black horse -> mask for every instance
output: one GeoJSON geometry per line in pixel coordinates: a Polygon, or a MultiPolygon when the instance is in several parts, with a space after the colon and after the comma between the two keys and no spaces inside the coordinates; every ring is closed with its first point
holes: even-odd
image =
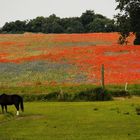
{"type": "Polygon", "coordinates": [[[17,115],[19,115],[19,106],[20,106],[22,111],[24,111],[23,100],[24,99],[20,96],[15,94],[13,95],[9,95],[4,94],[0,95],[0,104],[2,108],[2,113],[4,113],[4,106],[5,108],[6,113],[7,111],[7,105],[15,105],[15,106],[17,110],[17,115]]]}

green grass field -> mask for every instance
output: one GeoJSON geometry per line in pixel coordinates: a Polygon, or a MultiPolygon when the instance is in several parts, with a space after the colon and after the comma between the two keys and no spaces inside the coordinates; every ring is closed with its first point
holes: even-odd
{"type": "Polygon", "coordinates": [[[25,102],[25,111],[17,117],[14,106],[8,108],[9,112],[8,114],[2,115],[0,111],[0,140],[140,140],[140,115],[137,115],[136,111],[136,107],[140,106],[140,97],[132,97],[134,98],[126,99],[122,98],[118,100],[111,101],[105,102],[25,102]]]}

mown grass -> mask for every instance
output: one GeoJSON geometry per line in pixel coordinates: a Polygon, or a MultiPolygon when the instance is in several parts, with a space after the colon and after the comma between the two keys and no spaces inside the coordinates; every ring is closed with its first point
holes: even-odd
{"type": "Polygon", "coordinates": [[[136,107],[140,105],[140,97],[135,98],[105,102],[25,102],[25,112],[19,116],[15,116],[15,108],[12,106],[8,108],[10,113],[4,115],[0,114],[0,139],[3,140],[37,140],[35,139],[42,140],[84,140],[86,139],[91,140],[95,139],[104,140],[139,140],[140,136],[140,116],[136,112],[136,107]]]}

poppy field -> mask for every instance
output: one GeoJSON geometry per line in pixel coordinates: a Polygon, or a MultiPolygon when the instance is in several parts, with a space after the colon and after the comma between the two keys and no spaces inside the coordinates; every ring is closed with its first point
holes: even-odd
{"type": "Polygon", "coordinates": [[[129,84],[140,84],[140,46],[133,46],[134,35],[131,35],[128,39],[128,44],[122,46],[118,44],[119,33],[101,33],[79,34],[39,34],[25,33],[23,34],[1,34],[0,37],[0,86],[6,86],[4,85],[15,86],[40,85],[73,84],[100,84],[101,78],[101,74],[100,70],[103,63],[105,67],[105,84],[110,85],[116,85],[128,83],[129,84]]]}

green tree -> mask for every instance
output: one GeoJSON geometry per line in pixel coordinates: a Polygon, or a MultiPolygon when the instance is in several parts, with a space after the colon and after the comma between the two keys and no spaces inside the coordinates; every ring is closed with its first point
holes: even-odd
{"type": "Polygon", "coordinates": [[[73,18],[64,18],[61,20],[61,24],[64,28],[64,32],[67,33],[80,33],[84,32],[84,28],[82,22],[81,24],[80,18],[76,17],[71,17],[73,18]]]}
{"type": "Polygon", "coordinates": [[[116,31],[116,27],[114,23],[114,20],[111,20],[105,17],[100,16],[102,15],[99,16],[98,14],[97,16],[93,21],[88,24],[88,28],[87,26],[89,32],[112,32],[116,31]]]}
{"type": "Polygon", "coordinates": [[[117,23],[119,27],[120,35],[121,33],[120,41],[122,44],[126,42],[125,41],[130,34],[130,32],[133,32],[135,34],[136,38],[134,42],[135,45],[140,45],[140,0],[116,0],[116,1],[118,4],[116,8],[116,9],[121,11],[120,12],[117,16],[116,14],[117,23]]]}
{"type": "Polygon", "coordinates": [[[15,20],[17,21],[13,22],[8,22],[10,23],[6,22],[5,24],[2,28],[2,30],[1,28],[2,32],[9,33],[23,33],[25,31],[26,25],[26,21],[15,20]]]}
{"type": "Polygon", "coordinates": [[[54,14],[50,15],[50,16],[46,18],[46,21],[43,26],[43,29],[42,29],[44,33],[62,33],[63,32],[63,28],[60,23],[61,21],[61,19],[54,14]]]}
{"type": "Polygon", "coordinates": [[[7,23],[2,27],[0,32],[3,33],[22,33],[27,31],[28,32],[34,32],[53,33],[75,33],[94,32],[109,32],[116,31],[114,27],[114,21],[109,19],[104,16],[100,14],[95,14],[94,11],[90,10],[85,11],[87,12],[81,13],[83,14],[79,17],[60,18],[53,14],[48,17],[39,16],[34,19],[27,20],[25,21],[19,21],[19,20],[12,22],[7,23]]]}
{"type": "Polygon", "coordinates": [[[101,32],[105,31],[106,23],[105,25],[105,20],[104,19],[96,18],[94,21],[88,24],[88,28],[87,26],[89,32],[101,32]]]}
{"type": "Polygon", "coordinates": [[[82,13],[81,18],[80,16],[81,20],[81,21],[85,29],[85,32],[88,32],[88,25],[94,20],[95,16],[95,15],[94,11],[90,10],[86,10],[86,12],[82,13]]]}
{"type": "Polygon", "coordinates": [[[26,31],[33,32],[42,32],[43,25],[46,21],[46,19],[44,17],[40,16],[41,17],[36,17],[36,18],[29,21],[26,28],[26,31]]]}

